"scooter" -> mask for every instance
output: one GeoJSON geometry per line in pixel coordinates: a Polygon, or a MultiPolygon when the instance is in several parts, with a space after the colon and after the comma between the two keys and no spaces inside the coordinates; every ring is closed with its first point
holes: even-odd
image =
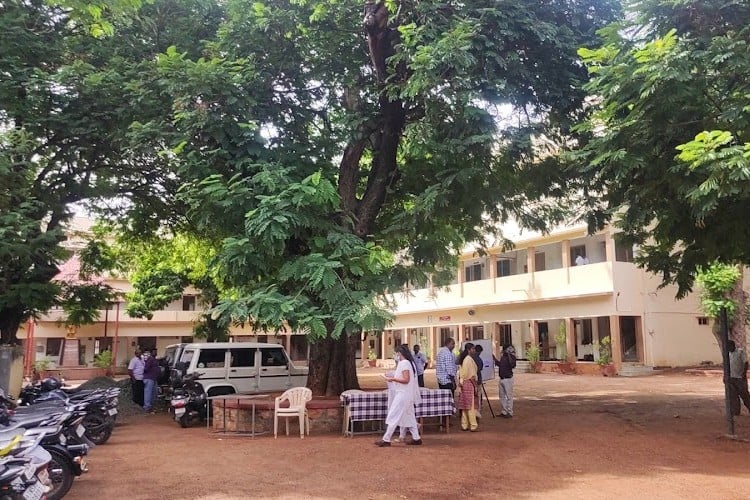
{"type": "Polygon", "coordinates": [[[193,420],[197,418],[202,422],[207,416],[207,400],[205,390],[198,380],[203,374],[198,372],[181,377],[181,384],[175,384],[170,401],[170,409],[173,411],[175,420],[184,428],[188,427],[193,420]]]}

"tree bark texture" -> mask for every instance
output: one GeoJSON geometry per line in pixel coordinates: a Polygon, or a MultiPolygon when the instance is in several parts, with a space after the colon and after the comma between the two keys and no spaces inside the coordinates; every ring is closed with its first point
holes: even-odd
{"type": "Polygon", "coordinates": [[[23,312],[18,308],[8,308],[0,310],[0,344],[18,344],[17,333],[24,318],[23,312]]]}
{"type": "Polygon", "coordinates": [[[359,387],[356,370],[356,350],[360,342],[359,335],[342,335],[339,339],[334,339],[329,337],[311,344],[310,349],[310,360],[307,387],[311,389],[315,395],[324,396],[336,396],[348,389],[358,389],[359,387]]]}
{"type": "MultiPolygon", "coordinates": [[[[344,149],[339,169],[338,189],[344,213],[351,219],[353,233],[366,241],[374,231],[376,220],[385,202],[388,190],[399,178],[397,155],[406,124],[406,111],[402,100],[388,98],[385,92],[385,85],[390,75],[387,60],[394,53],[398,35],[397,29],[388,25],[388,11],[383,1],[368,1],[365,5],[363,27],[367,38],[374,79],[373,83],[380,92],[378,113],[352,133],[352,138],[344,149]],[[362,170],[360,163],[363,155],[368,149],[372,154],[372,162],[369,171],[362,170]],[[359,181],[366,176],[365,191],[358,197],[359,181]]],[[[329,337],[311,344],[308,386],[317,395],[334,396],[346,390],[359,388],[356,372],[355,353],[360,341],[359,336],[355,335],[334,339],[329,337]]]]}
{"type": "Polygon", "coordinates": [[[740,274],[739,278],[735,283],[734,287],[730,293],[730,297],[738,306],[733,319],[730,323],[730,328],[729,335],[730,339],[734,341],[737,347],[746,350],[746,313],[745,306],[747,299],[747,295],[743,289],[744,275],[743,266],[737,266],[740,274]]]}

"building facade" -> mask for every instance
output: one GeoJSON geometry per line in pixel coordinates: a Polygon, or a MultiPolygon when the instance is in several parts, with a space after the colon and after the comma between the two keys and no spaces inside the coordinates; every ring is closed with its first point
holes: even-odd
{"type": "MultiPolygon", "coordinates": [[[[563,229],[548,234],[516,237],[514,249],[491,248],[485,256],[465,252],[461,257],[454,282],[446,288],[407,289],[392,296],[396,306],[394,322],[389,329],[364,335],[358,358],[367,358],[370,353],[380,360],[391,360],[396,346],[402,343],[420,344],[430,358],[449,336],[460,342],[475,339],[491,339],[496,349],[505,344],[513,344],[522,359],[531,345],[539,345],[541,360],[565,359],[583,364],[595,364],[599,356],[597,345],[607,336],[611,341],[613,362],[620,368],[627,364],[649,367],[697,365],[706,361],[721,363],[717,342],[711,332],[711,322],[701,313],[698,295],[693,293],[683,300],[676,300],[674,287],[659,288],[659,278],[639,268],[633,263],[633,249],[620,246],[610,228],[590,236],[583,226],[563,229]],[[565,345],[555,341],[561,331],[565,331],[565,345]]],[[[137,347],[162,351],[167,345],[191,341],[193,324],[200,312],[200,302],[196,291],[186,290],[183,296],[163,310],[154,312],[152,320],[129,317],[125,311],[127,304],[123,298],[100,312],[96,323],[71,330],[62,325],[62,310],[52,310],[35,322],[31,347],[36,361],[46,360],[53,367],[60,363],[65,337],[79,339],[79,365],[91,365],[96,354],[105,349],[116,351],[116,366],[122,370],[137,347]]],[[[285,346],[293,360],[303,363],[308,357],[308,344],[305,336],[294,332],[271,334],[234,326],[230,334],[233,341],[277,342],[285,346]]],[[[105,281],[124,294],[133,289],[126,280],[111,278],[105,281]]],[[[72,237],[69,244],[73,250],[82,245],[81,238],[72,237]]],[[[17,336],[25,340],[29,329],[28,324],[17,336]]]]}
{"type": "Polygon", "coordinates": [[[419,344],[431,357],[449,336],[460,342],[475,339],[492,339],[495,348],[511,343],[522,358],[531,345],[539,345],[541,360],[563,359],[579,363],[595,363],[599,357],[598,343],[606,337],[610,337],[613,361],[618,368],[629,365],[649,367],[690,366],[708,361],[720,364],[721,354],[711,330],[711,321],[701,313],[698,293],[675,301],[676,287],[659,288],[660,279],[633,264],[633,249],[619,245],[611,228],[590,236],[583,226],[555,231],[550,234],[517,238],[514,250],[492,249],[485,256],[469,253],[463,255],[453,283],[447,288],[408,289],[393,296],[397,305],[396,318],[391,328],[381,333],[368,336],[364,348],[374,351],[379,358],[389,359],[398,343],[419,344]],[[564,333],[565,345],[557,344],[560,332],[564,333]]]}

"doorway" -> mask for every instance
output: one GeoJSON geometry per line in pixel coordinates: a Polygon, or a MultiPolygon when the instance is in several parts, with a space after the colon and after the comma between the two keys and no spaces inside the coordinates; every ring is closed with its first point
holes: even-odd
{"type": "Polygon", "coordinates": [[[551,360],[550,352],[549,331],[548,322],[538,322],[538,335],[540,347],[540,360],[551,360]]]}
{"type": "Polygon", "coordinates": [[[637,331],[637,318],[632,316],[622,316],[620,319],[620,330],[622,350],[622,360],[626,362],[636,362],[640,361],[640,358],[638,350],[637,331]]]}

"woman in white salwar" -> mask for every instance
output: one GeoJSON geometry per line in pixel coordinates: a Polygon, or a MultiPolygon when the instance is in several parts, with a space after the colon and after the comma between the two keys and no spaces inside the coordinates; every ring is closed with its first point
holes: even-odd
{"type": "Polygon", "coordinates": [[[401,427],[403,436],[405,428],[412,434],[412,440],[405,444],[410,445],[421,445],[422,441],[419,434],[415,411],[415,405],[421,402],[420,391],[416,375],[416,368],[409,347],[401,344],[396,350],[397,365],[393,376],[385,376],[386,380],[394,384],[394,393],[386,419],[387,429],[382,439],[374,444],[380,447],[386,447],[391,445],[391,439],[397,427],[401,427]]]}

